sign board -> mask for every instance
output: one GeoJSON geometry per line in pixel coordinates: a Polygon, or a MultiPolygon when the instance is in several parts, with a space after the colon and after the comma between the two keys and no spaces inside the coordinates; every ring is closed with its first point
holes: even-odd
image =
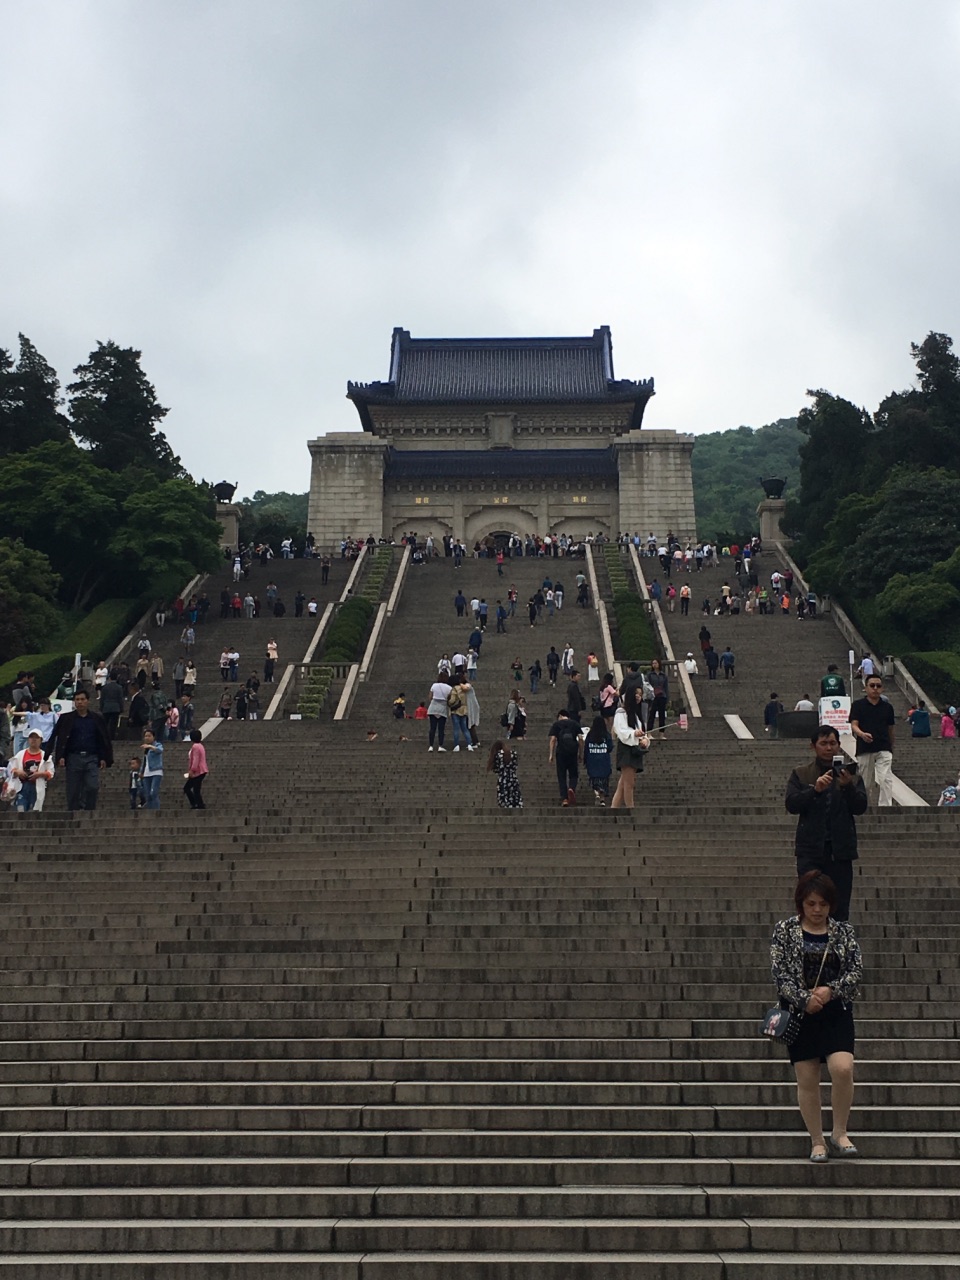
{"type": "Polygon", "coordinates": [[[851,704],[851,697],[835,695],[828,697],[822,697],[819,701],[818,708],[819,724],[828,725],[836,730],[838,735],[850,732],[849,719],[851,704]]]}
{"type": "Polygon", "coordinates": [[[686,731],[688,728],[688,717],[687,713],[681,713],[679,717],[679,725],[680,729],[686,731]]]}

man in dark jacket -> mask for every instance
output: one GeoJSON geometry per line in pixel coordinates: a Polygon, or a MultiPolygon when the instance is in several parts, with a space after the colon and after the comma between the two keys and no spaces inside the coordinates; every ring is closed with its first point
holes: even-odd
{"type": "Polygon", "coordinates": [[[113,752],[106,721],[102,715],[89,709],[89,699],[86,691],[78,690],[74,697],[74,710],[63,714],[59,719],[52,739],[50,753],[60,767],[66,769],[67,808],[71,811],[96,809],[99,787],[99,770],[113,765],[113,752]]]}
{"type": "Polygon", "coordinates": [[[566,713],[568,717],[579,725],[581,713],[586,709],[586,702],[579,684],[579,671],[574,668],[569,672],[570,678],[567,690],[567,702],[566,713]]]}
{"type": "Polygon", "coordinates": [[[858,858],[855,816],[864,814],[868,805],[867,795],[862,778],[857,775],[856,764],[833,762],[841,753],[838,735],[832,727],[821,725],[811,739],[815,760],[793,770],[788,781],[785,800],[787,811],[798,816],[795,845],[798,878],[808,871],[817,869],[829,876],[836,886],[838,895],[834,918],[848,920],[853,876],[853,862],[858,858]]]}
{"type": "Polygon", "coordinates": [[[106,721],[109,735],[111,740],[115,739],[119,726],[120,720],[125,708],[124,692],[114,673],[111,673],[100,692],[100,711],[106,721]]]}

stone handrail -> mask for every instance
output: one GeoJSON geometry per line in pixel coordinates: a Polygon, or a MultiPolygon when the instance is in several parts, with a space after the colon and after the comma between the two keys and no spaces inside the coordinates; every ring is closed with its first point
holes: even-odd
{"type": "Polygon", "coordinates": [[[702,713],[690,677],[682,663],[677,662],[669,637],[659,604],[650,598],[640,564],[636,546],[631,542],[629,549],[630,559],[642,596],[649,604],[667,662],[675,664],[678,679],[681,685],[692,718],[702,718],[702,713]]]}
{"type": "MultiPolygon", "coordinates": [[[[873,651],[844,609],[831,596],[830,601],[830,612],[837,626],[850,648],[860,654],[873,651]]],[[[936,715],[940,714],[935,704],[900,660],[894,659],[894,679],[901,693],[909,700],[924,700],[931,714],[936,715]]],[[[809,591],[809,586],[799,569],[782,543],[776,542],[776,546],[780,554],[793,573],[795,581],[799,582],[804,591],[809,591]]]]}

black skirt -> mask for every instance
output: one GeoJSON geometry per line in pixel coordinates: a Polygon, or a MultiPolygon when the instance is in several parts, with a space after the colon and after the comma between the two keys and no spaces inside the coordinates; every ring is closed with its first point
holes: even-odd
{"type": "Polygon", "coordinates": [[[790,1063],[811,1060],[825,1061],[829,1055],[838,1052],[855,1053],[855,1032],[852,1006],[845,1008],[840,1000],[834,999],[818,1014],[807,1014],[803,1017],[798,1038],[789,1049],[790,1063]]]}

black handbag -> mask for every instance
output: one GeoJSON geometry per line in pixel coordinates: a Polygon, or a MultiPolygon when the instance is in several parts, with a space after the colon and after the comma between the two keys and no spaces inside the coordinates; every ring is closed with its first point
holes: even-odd
{"type": "MultiPolygon", "coordinates": [[[[789,1047],[796,1043],[806,1013],[791,1008],[782,1001],[767,1010],[760,1024],[759,1032],[764,1038],[777,1040],[789,1047]]],[[[818,985],[830,947],[829,939],[821,961],[814,988],[818,985]]]]}
{"type": "Polygon", "coordinates": [[[792,1046],[798,1037],[804,1014],[796,1011],[782,1004],[778,1004],[771,1007],[765,1014],[760,1026],[760,1034],[766,1038],[777,1040],[788,1046],[792,1046]]]}

